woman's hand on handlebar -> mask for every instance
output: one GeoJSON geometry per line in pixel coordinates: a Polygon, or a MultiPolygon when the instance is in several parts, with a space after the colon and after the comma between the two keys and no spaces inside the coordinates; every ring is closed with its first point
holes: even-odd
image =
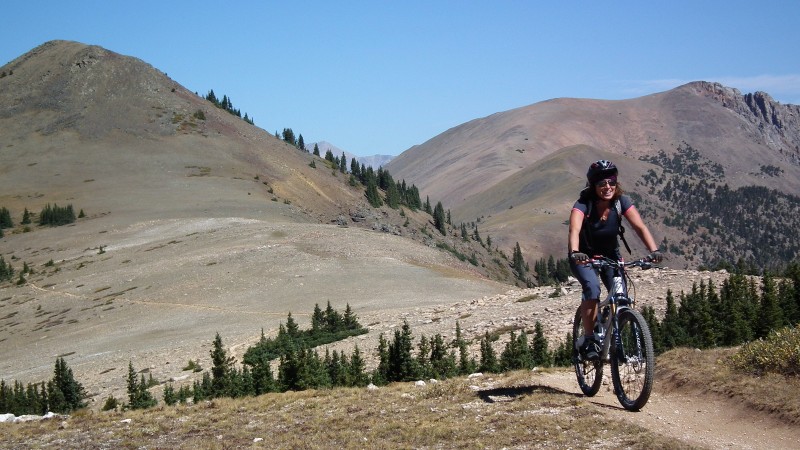
{"type": "Polygon", "coordinates": [[[647,262],[652,262],[657,264],[663,261],[663,254],[659,251],[657,250],[652,252],[646,257],[647,262]]]}
{"type": "Polygon", "coordinates": [[[580,264],[583,263],[589,262],[590,259],[588,255],[584,253],[578,251],[574,251],[570,253],[570,258],[575,262],[580,264]]]}

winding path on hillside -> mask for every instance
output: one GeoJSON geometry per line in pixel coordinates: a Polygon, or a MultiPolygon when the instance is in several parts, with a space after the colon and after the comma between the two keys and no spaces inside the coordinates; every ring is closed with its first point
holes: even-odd
{"type": "MultiPolygon", "coordinates": [[[[658,380],[648,403],[641,411],[634,413],[624,410],[618,402],[608,377],[598,394],[586,400],[597,407],[605,414],[615,419],[628,421],[659,434],[670,437],[688,444],[705,448],[770,449],[796,448],[800,440],[800,429],[771,417],[767,414],[745,407],[737,400],[709,394],[705,395],[686,394],[659,384],[658,380]]],[[[543,373],[533,379],[535,383],[573,395],[582,395],[572,371],[559,371],[543,373]]]]}

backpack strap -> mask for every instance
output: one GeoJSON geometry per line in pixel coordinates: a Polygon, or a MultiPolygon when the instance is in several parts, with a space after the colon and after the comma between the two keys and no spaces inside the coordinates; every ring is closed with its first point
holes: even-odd
{"type": "Polygon", "coordinates": [[[623,216],[621,210],[621,203],[618,198],[615,202],[615,209],[616,209],[619,221],[619,231],[618,233],[625,247],[629,254],[632,254],[631,250],[624,236],[625,230],[624,226],[622,224],[622,220],[623,216]]]}

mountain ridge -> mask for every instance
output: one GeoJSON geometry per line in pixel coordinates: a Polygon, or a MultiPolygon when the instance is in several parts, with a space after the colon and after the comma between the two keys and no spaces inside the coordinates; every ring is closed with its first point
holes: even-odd
{"type": "MultiPolygon", "coordinates": [[[[792,195],[800,191],[800,106],[780,104],[764,93],[742,95],[738,90],[709,82],[693,82],[668,91],[627,100],[554,99],[476,119],[452,128],[405,152],[386,166],[392,173],[414,183],[434,199],[440,199],[456,221],[483,221],[484,228],[504,248],[511,248],[518,242],[529,260],[562,254],[566,235],[565,221],[571,205],[584,185],[586,168],[601,153],[621,167],[620,181],[630,192],[644,195],[650,204],[649,226],[655,229],[659,241],[681,242],[679,253],[690,252],[695,245],[687,230],[663,225],[662,221],[676,212],[672,206],[649,191],[638,192],[646,174],[664,170],[652,162],[658,154],[675,155],[690,147],[706,164],[718,164],[724,172],[724,183],[734,189],[755,185],[792,195]],[[571,187],[537,208],[560,212],[542,224],[531,206],[530,219],[523,217],[519,210],[500,212],[502,204],[522,205],[529,201],[520,191],[509,197],[498,194],[514,192],[513,187],[500,187],[505,183],[512,183],[514,174],[533,171],[539,162],[577,145],[596,150],[587,152],[582,164],[573,163],[563,169],[561,179],[571,187]]],[[[688,267],[716,263],[717,257],[710,261],[695,261],[685,254],[676,254],[671,262],[688,267]]]]}

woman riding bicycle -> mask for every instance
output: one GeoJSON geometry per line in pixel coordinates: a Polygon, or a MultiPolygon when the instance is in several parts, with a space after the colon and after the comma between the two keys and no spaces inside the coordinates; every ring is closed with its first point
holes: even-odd
{"type": "MultiPolygon", "coordinates": [[[[583,294],[580,312],[586,338],[580,351],[587,360],[596,360],[599,356],[598,344],[594,336],[593,324],[595,323],[601,291],[599,279],[591,265],[586,264],[591,256],[600,255],[617,260],[621,258],[617,236],[620,232],[622,216],[626,218],[650,253],[649,259],[657,263],[662,260],[662,256],[649,230],[644,223],[629,196],[624,195],[621,187],[617,180],[618,168],[608,160],[600,160],[591,164],[587,173],[587,187],[582,191],[570,214],[568,250],[571,270],[582,286],[583,294]]],[[[614,272],[610,269],[600,274],[606,289],[610,289],[614,272]]]]}

